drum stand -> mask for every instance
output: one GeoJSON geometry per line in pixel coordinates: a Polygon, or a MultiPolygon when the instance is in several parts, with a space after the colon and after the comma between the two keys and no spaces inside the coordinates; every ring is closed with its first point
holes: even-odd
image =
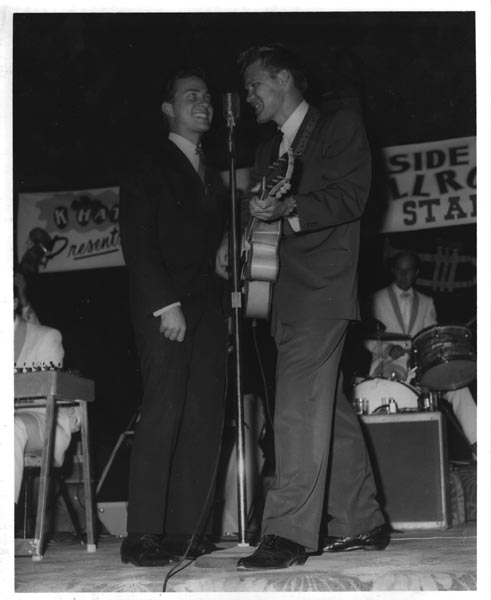
{"type": "Polygon", "coordinates": [[[380,337],[381,336],[377,336],[377,352],[378,368],[377,366],[378,375],[375,371],[374,376],[384,377],[384,371],[383,348],[382,341],[380,337]]]}

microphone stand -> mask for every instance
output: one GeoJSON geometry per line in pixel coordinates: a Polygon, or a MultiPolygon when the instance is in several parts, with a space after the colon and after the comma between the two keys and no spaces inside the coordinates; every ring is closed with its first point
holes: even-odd
{"type": "Polygon", "coordinates": [[[230,212],[229,239],[229,261],[231,265],[231,282],[232,332],[234,340],[235,378],[236,422],[236,448],[237,468],[238,514],[239,546],[248,546],[245,536],[246,532],[247,501],[246,492],[245,451],[244,418],[244,408],[242,382],[241,329],[242,303],[242,294],[240,284],[240,212],[237,208],[234,125],[235,127],[234,116],[229,114],[227,119],[228,133],[230,212]]]}

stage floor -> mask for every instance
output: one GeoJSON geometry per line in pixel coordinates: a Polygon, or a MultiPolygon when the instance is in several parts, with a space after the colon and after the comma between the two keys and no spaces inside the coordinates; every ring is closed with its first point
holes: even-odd
{"type": "MultiPolygon", "coordinates": [[[[225,551],[203,557],[175,574],[168,580],[166,592],[265,592],[446,591],[475,591],[477,580],[476,571],[477,541],[475,524],[444,530],[410,531],[393,534],[391,544],[382,552],[358,551],[309,557],[305,565],[277,571],[259,572],[236,572],[235,567],[236,557],[253,550],[241,548],[234,542],[219,544],[225,551]]],[[[105,536],[100,539],[95,553],[89,553],[75,541],[71,534],[61,534],[49,543],[42,561],[36,562],[29,557],[15,557],[15,592],[69,593],[72,599],[76,593],[101,593],[124,592],[128,593],[161,592],[169,568],[139,568],[121,563],[119,552],[120,540],[112,536],[105,536]]]]}

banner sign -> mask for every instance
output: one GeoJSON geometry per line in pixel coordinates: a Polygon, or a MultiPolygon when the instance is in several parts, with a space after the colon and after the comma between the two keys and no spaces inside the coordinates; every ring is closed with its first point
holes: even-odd
{"type": "Polygon", "coordinates": [[[41,258],[39,273],[120,266],[124,264],[120,242],[119,223],[119,189],[115,187],[77,191],[40,193],[19,193],[17,239],[17,246],[19,261],[26,260],[37,253],[41,258]]]}
{"type": "Polygon", "coordinates": [[[476,222],[476,136],[425,143],[390,147],[383,149],[387,175],[388,205],[381,231],[385,233],[398,232],[462,225],[476,222]]]}
{"type": "MultiPolygon", "coordinates": [[[[38,193],[22,193],[18,194],[17,247],[19,260],[32,258],[31,261],[40,273],[122,266],[124,262],[120,243],[119,224],[119,187],[73,191],[38,193]]],[[[245,190],[249,181],[249,169],[245,168],[236,171],[237,190],[245,190]]],[[[224,170],[221,175],[225,185],[228,186],[229,172],[224,170]]]]}
{"type": "MultiPolygon", "coordinates": [[[[119,187],[75,191],[19,194],[17,238],[18,259],[34,262],[38,256],[39,272],[50,272],[120,266],[124,265],[120,242],[119,223],[119,187]]],[[[387,209],[380,233],[404,232],[476,223],[476,140],[474,136],[441,141],[384,148],[387,182],[387,209]]],[[[248,188],[250,169],[237,169],[236,178],[238,193],[248,188]]],[[[228,186],[228,170],[221,173],[225,186],[228,186]]]]}

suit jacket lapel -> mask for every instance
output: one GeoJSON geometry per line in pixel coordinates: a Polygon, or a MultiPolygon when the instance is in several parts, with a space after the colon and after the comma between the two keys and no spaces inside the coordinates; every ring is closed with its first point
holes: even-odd
{"type": "Polygon", "coordinates": [[[165,147],[164,164],[162,166],[162,172],[168,181],[169,176],[175,186],[182,194],[186,203],[196,200],[204,206],[206,199],[206,189],[198,174],[188,159],[180,149],[172,141],[167,141],[165,147]]]}
{"type": "Polygon", "coordinates": [[[419,307],[420,299],[419,295],[414,289],[411,308],[410,323],[409,321],[408,333],[411,333],[415,325],[416,319],[419,311],[419,307]]]}
{"type": "Polygon", "coordinates": [[[402,332],[407,333],[405,328],[403,319],[397,298],[391,286],[388,290],[388,294],[394,313],[399,324],[402,332]]]}

